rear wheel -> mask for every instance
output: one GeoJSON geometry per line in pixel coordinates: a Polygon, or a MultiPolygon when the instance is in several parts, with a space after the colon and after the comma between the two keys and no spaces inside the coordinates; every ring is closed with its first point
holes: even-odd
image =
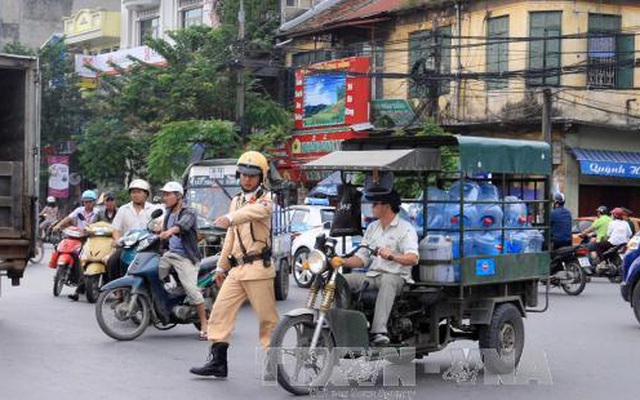
{"type": "Polygon", "coordinates": [[[96,317],[99,325],[103,332],[114,339],[123,341],[132,340],[140,336],[145,330],[149,324],[151,315],[150,307],[146,298],[140,295],[132,294],[130,288],[114,288],[101,293],[96,304],[96,317]]]}
{"type": "Polygon", "coordinates": [[[313,281],[313,274],[309,270],[302,267],[304,262],[306,261],[310,252],[306,247],[302,247],[295,252],[293,259],[293,273],[294,279],[299,287],[304,288],[309,288],[313,281]]]}
{"type": "Polygon", "coordinates": [[[276,274],[274,282],[275,296],[276,300],[281,301],[286,300],[288,296],[289,288],[289,283],[290,269],[288,260],[284,257],[280,262],[279,268],[276,274]]]}
{"type": "Polygon", "coordinates": [[[524,327],[521,313],[517,307],[510,303],[505,303],[497,306],[494,310],[490,324],[480,328],[479,342],[479,346],[482,351],[483,362],[486,369],[493,373],[504,374],[514,371],[520,360],[524,345],[524,327]]]}
{"type": "Polygon", "coordinates": [[[85,276],[85,280],[86,296],[89,303],[96,303],[99,297],[103,274],[96,274],[94,275],[89,275],[85,276]]]}
{"type": "Polygon", "coordinates": [[[568,276],[568,279],[561,282],[561,286],[564,292],[569,295],[576,296],[582,293],[586,287],[587,279],[585,272],[579,264],[575,262],[566,263],[565,270],[568,276]]]}

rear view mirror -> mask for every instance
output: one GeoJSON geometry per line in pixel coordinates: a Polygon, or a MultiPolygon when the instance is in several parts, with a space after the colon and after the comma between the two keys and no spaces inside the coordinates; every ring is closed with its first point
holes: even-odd
{"type": "Polygon", "coordinates": [[[151,217],[153,219],[160,217],[163,213],[164,212],[160,209],[157,209],[152,212],[151,217]]]}

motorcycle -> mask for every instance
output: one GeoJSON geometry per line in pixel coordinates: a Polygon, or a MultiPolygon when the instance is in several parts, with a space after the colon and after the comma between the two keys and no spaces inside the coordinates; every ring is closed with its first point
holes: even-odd
{"type": "Polygon", "coordinates": [[[80,254],[80,263],[84,275],[86,296],[89,303],[94,303],[97,301],[102,284],[106,278],[107,269],[106,267],[108,259],[113,251],[111,238],[113,230],[110,223],[104,221],[91,224],[86,229],[88,236],[80,254]]]}
{"type": "MultiPolygon", "coordinates": [[[[307,395],[327,385],[335,366],[344,358],[372,361],[385,360],[395,364],[409,363],[431,352],[444,348],[448,342],[458,339],[486,335],[485,331],[474,332],[472,326],[456,325],[455,334],[447,321],[431,317],[430,311],[444,296],[440,289],[422,286],[406,287],[395,300],[388,322],[388,335],[391,340],[389,344],[381,346],[372,345],[369,340],[369,325],[373,318],[378,290],[369,288],[366,283],[357,290],[351,290],[343,275],[343,267],[334,268],[329,263],[335,252],[337,240],[320,235],[316,240],[315,250],[311,251],[305,265],[314,275],[305,307],[290,311],[282,317],[272,336],[268,358],[268,365],[274,372],[280,387],[295,395],[307,395]],[[319,292],[322,296],[320,307],[316,305],[319,292]],[[415,351],[403,351],[412,347],[415,351]],[[343,355],[342,349],[348,349],[343,355]]],[[[365,249],[375,255],[379,250],[360,244],[343,257],[350,257],[360,249],[365,249]]],[[[487,348],[483,341],[480,348],[487,348]]],[[[494,359],[485,361],[491,363],[494,359]]]]}
{"type": "MultiPolygon", "coordinates": [[[[44,243],[51,243],[55,249],[60,241],[60,233],[53,233],[53,226],[59,222],[62,218],[60,218],[47,226],[45,229],[38,227],[38,235],[36,238],[34,249],[34,255],[29,260],[31,263],[36,264],[40,263],[43,260],[45,251],[44,250],[44,243]]],[[[44,220],[44,215],[39,218],[39,227],[44,220]]]]}
{"type": "Polygon", "coordinates": [[[550,277],[549,283],[554,287],[561,287],[563,291],[569,295],[576,296],[582,293],[586,287],[587,277],[585,272],[582,267],[585,257],[589,262],[588,257],[589,250],[580,244],[579,246],[573,246],[563,247],[551,252],[550,277]]]}
{"type": "MultiPolygon", "coordinates": [[[[114,339],[123,341],[137,339],[151,323],[158,330],[168,330],[180,324],[193,324],[200,331],[199,320],[195,307],[189,304],[177,277],[175,277],[175,287],[166,290],[164,281],[160,280],[158,272],[162,243],[159,236],[149,230],[145,233],[137,232],[138,241],[135,250],[136,254],[129,266],[126,275],[103,286],[96,305],[96,317],[99,325],[103,332],[114,339]]],[[[203,259],[199,266],[198,285],[205,299],[206,313],[210,312],[218,290],[214,280],[214,276],[218,255],[203,259]]],[[[163,211],[157,209],[152,215],[152,219],[159,217],[163,211]]],[[[130,249],[133,245],[129,241],[130,249]]],[[[128,239],[133,240],[132,236],[128,239]]]]}
{"type": "Polygon", "coordinates": [[[623,263],[622,255],[626,249],[627,243],[623,243],[612,247],[604,252],[598,261],[591,256],[583,257],[579,259],[581,266],[584,268],[588,278],[595,277],[607,278],[611,283],[619,283],[622,281],[623,263]],[[602,268],[597,266],[602,264],[602,268]]]}
{"type": "Polygon", "coordinates": [[[53,295],[58,297],[65,285],[74,287],[80,284],[82,280],[79,254],[82,248],[84,241],[87,236],[85,228],[71,227],[63,229],[63,238],[57,246],[50,260],[49,267],[56,270],[53,287],[53,295]]]}

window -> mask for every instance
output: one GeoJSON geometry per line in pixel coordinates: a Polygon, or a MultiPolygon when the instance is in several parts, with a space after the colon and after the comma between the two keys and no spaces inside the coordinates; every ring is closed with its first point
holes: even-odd
{"type": "Polygon", "coordinates": [[[327,61],[332,59],[332,55],[330,51],[326,50],[315,50],[313,51],[301,52],[293,54],[292,59],[292,67],[300,67],[319,62],[327,61]]]}
{"type": "MultiPolygon", "coordinates": [[[[509,33],[509,16],[500,16],[502,17],[490,18],[488,21],[488,27],[487,38],[488,42],[486,60],[487,58],[487,66],[486,71],[489,73],[503,73],[508,71],[508,49],[509,45],[508,41],[509,33]]],[[[487,80],[487,90],[502,89],[508,87],[508,78],[498,78],[500,77],[487,80]]]]}
{"type": "Polygon", "coordinates": [[[202,25],[203,21],[203,10],[203,7],[194,8],[181,11],[182,24],[182,28],[186,28],[190,26],[202,25]]]}
{"type": "Polygon", "coordinates": [[[378,75],[384,73],[384,50],[383,43],[379,42],[372,47],[370,41],[358,42],[352,43],[346,46],[346,50],[339,51],[335,58],[366,56],[371,58],[372,73],[374,74],[372,77],[372,99],[379,99],[383,98],[383,78],[378,75]]]}
{"type": "Polygon", "coordinates": [[[536,86],[540,85],[553,86],[560,84],[561,50],[561,22],[562,12],[554,11],[548,12],[534,12],[530,13],[530,24],[529,35],[531,39],[529,46],[528,69],[529,73],[527,83],[531,86],[536,86]]]}
{"type": "Polygon", "coordinates": [[[332,209],[324,209],[322,210],[321,211],[321,221],[323,224],[327,222],[332,222],[335,214],[335,211],[332,209]]]}
{"type": "Polygon", "coordinates": [[[160,35],[160,28],[159,17],[155,17],[153,18],[145,19],[139,21],[140,29],[140,44],[142,44],[146,38],[158,38],[160,35]]]}
{"type": "MultiPolygon", "coordinates": [[[[435,30],[414,32],[410,34],[409,41],[409,73],[414,73],[422,77],[431,73],[436,73],[447,75],[451,73],[451,27],[445,27],[435,30]]],[[[436,88],[439,94],[445,94],[450,92],[450,80],[444,80],[438,85],[437,81],[431,79],[416,83],[412,78],[409,85],[409,98],[424,97],[429,97],[430,93],[430,88],[436,88]]]]}
{"type": "Polygon", "coordinates": [[[621,17],[616,15],[589,14],[587,70],[587,86],[603,88],[633,88],[634,58],[635,46],[633,34],[621,34],[621,17]]]}
{"type": "Polygon", "coordinates": [[[289,7],[297,7],[297,0],[286,0],[286,6],[289,7]]]}

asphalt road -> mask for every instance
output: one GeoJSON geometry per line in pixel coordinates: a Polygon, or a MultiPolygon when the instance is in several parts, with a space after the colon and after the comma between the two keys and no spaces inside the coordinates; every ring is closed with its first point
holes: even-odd
{"type": "MultiPolygon", "coordinates": [[[[13,288],[4,279],[0,301],[0,400],[93,399],[252,399],[279,399],[292,397],[278,387],[265,384],[260,379],[257,345],[258,329],[250,307],[245,305],[240,312],[230,351],[230,377],[226,380],[201,379],[188,374],[188,368],[204,363],[209,345],[196,340],[196,329],[185,325],[163,333],[150,327],[137,341],[116,342],[105,335],[97,325],[93,306],[83,300],[75,304],[65,297],[72,289],[66,288],[59,299],[52,296],[53,271],[42,265],[29,266],[22,286],[13,288]]],[[[314,395],[318,398],[416,399],[581,399],[637,399],[640,349],[640,328],[627,304],[621,300],[617,286],[604,281],[589,283],[583,294],[576,298],[565,296],[559,289],[552,290],[550,310],[543,314],[532,314],[525,320],[526,342],[522,364],[516,377],[504,378],[500,385],[492,375],[474,374],[474,363],[462,363],[465,353],[472,360],[478,345],[469,341],[458,342],[441,352],[414,363],[416,382],[405,387],[385,387],[380,383],[353,391],[328,392],[314,395]]],[[[293,283],[289,300],[277,304],[281,312],[300,306],[307,292],[294,287],[293,283]]]]}

